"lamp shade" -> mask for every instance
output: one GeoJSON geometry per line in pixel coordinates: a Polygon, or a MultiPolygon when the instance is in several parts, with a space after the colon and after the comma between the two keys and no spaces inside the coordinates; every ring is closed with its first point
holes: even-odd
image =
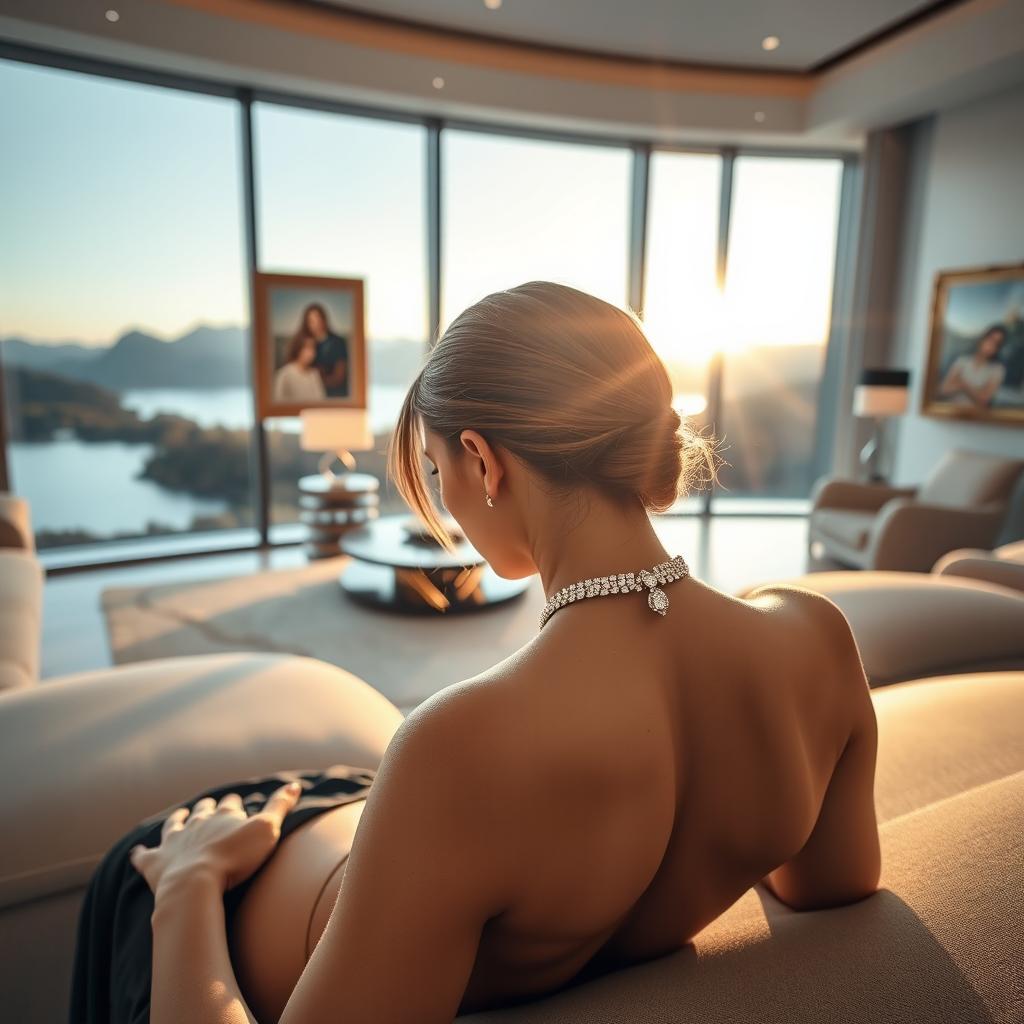
{"type": "Polygon", "coordinates": [[[325,452],[344,450],[353,451],[372,450],[374,442],[367,409],[361,408],[344,408],[338,409],[310,408],[301,411],[301,448],[306,451],[325,452]]]}
{"type": "Polygon", "coordinates": [[[865,369],[854,392],[853,411],[856,416],[880,418],[899,415],[907,411],[908,401],[909,371],[898,369],[865,369]]]}

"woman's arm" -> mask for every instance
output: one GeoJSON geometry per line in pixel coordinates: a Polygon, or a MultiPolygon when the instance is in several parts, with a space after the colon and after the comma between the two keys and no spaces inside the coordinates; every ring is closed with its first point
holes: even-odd
{"type": "Polygon", "coordinates": [[[946,374],[939,387],[939,396],[946,396],[954,394],[962,389],[963,384],[960,372],[961,357],[958,357],[950,366],[946,374]]]}
{"type": "Polygon", "coordinates": [[[324,383],[329,387],[337,387],[342,385],[346,379],[347,371],[347,360],[344,358],[339,358],[333,365],[330,371],[323,374],[324,383]]]}
{"type": "MultiPolygon", "coordinates": [[[[522,869],[524,839],[521,822],[528,818],[529,794],[521,793],[508,751],[495,751],[493,709],[470,686],[450,687],[416,707],[392,738],[373,782],[347,862],[342,887],[328,924],[281,1016],[279,1024],[317,1024],[329,1020],[346,1024],[449,1024],[457,1014],[471,975],[484,925],[509,907],[522,869]]],[[[154,892],[151,1024],[257,1024],[240,991],[227,948],[223,893],[256,870],[276,844],[282,820],[298,796],[282,787],[260,813],[247,818],[237,795],[198,801],[190,813],[182,807],[167,818],[160,847],[133,849],[132,864],[145,875],[154,892]]]]}
{"type": "Polygon", "coordinates": [[[293,782],[273,792],[260,811],[249,816],[238,793],[226,794],[219,803],[209,796],[197,800],[192,808],[179,807],[164,819],[160,844],[155,847],[135,846],[130,852],[130,863],[144,876],[154,895],[153,927],[153,963],[150,1016],[151,1024],[258,1024],[244,1001],[232,968],[227,945],[223,898],[225,891],[251,876],[266,861],[279,841],[283,819],[297,802],[301,787],[293,782]]]}
{"type": "Polygon", "coordinates": [[[513,895],[527,860],[522,851],[532,840],[522,824],[530,819],[529,802],[507,751],[495,749],[495,716],[489,704],[470,688],[453,695],[451,687],[416,707],[392,738],[375,778],[353,842],[340,892],[326,927],[280,1018],[279,1024],[312,1024],[323,1021],[350,1024],[450,1024],[458,1013],[474,968],[483,927],[513,904],[513,895]]]}
{"type": "Polygon", "coordinates": [[[961,388],[975,404],[984,407],[989,406],[1004,377],[1005,371],[1002,366],[997,364],[997,369],[991,374],[987,383],[977,388],[973,387],[965,381],[961,381],[961,388]]]}
{"type": "Polygon", "coordinates": [[[197,872],[157,888],[153,918],[153,965],[150,1024],[208,1024],[258,1024],[242,997],[230,960],[227,946],[222,886],[213,878],[202,872],[197,872]]]}

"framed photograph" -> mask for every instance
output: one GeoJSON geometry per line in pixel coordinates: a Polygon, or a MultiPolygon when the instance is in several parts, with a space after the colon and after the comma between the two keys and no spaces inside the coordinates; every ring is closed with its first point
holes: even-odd
{"type": "Polygon", "coordinates": [[[364,323],[364,283],[362,279],[269,274],[256,274],[253,334],[254,371],[260,417],[293,416],[310,407],[338,407],[367,408],[367,365],[364,323]]]}
{"type": "Polygon", "coordinates": [[[938,273],[935,283],[927,366],[922,393],[921,412],[928,415],[1020,424],[1024,423],[1024,263],[1013,265],[938,273]]]}

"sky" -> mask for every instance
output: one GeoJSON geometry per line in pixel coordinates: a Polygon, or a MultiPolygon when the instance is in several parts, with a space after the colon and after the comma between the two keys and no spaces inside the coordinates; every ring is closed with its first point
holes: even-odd
{"type": "Polygon", "coordinates": [[[947,324],[960,335],[980,335],[991,325],[1004,322],[1015,317],[1024,318],[1024,285],[1018,280],[1006,279],[986,282],[953,282],[949,288],[945,315],[947,324]]]}
{"type": "MultiPolygon", "coordinates": [[[[0,172],[0,335],[105,345],[132,327],[169,339],[196,325],[249,322],[242,215],[239,106],[231,100],[0,61],[0,138],[10,141],[0,172]]],[[[663,355],[699,365],[712,352],[762,344],[823,344],[828,325],[841,168],[839,161],[741,157],[736,162],[728,276],[721,292],[714,281],[721,159],[714,155],[656,153],[652,163],[646,294],[648,336],[663,355]]],[[[425,134],[422,126],[257,104],[255,126],[259,259],[264,272],[363,277],[369,339],[426,338],[425,134]]],[[[626,306],[630,155],[624,148],[547,142],[446,129],[442,136],[442,328],[467,305],[491,291],[535,279],[561,281],[626,306]]]]}

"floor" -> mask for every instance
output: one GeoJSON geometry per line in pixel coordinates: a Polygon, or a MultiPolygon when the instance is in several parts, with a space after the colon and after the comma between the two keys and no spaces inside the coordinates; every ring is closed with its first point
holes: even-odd
{"type": "MultiPolygon", "coordinates": [[[[188,558],[129,567],[81,571],[50,577],[45,585],[41,674],[44,679],[72,672],[109,667],[111,662],[99,594],[108,587],[168,583],[241,575],[266,569],[293,568],[306,563],[300,546],[276,548],[268,552],[248,552],[188,558]]],[[[658,516],[654,520],[659,536],[670,554],[683,554],[694,575],[730,594],[752,584],[794,577],[804,572],[807,529],[807,519],[801,516],[758,516],[724,515],[707,520],[692,516],[658,516]]]]}

